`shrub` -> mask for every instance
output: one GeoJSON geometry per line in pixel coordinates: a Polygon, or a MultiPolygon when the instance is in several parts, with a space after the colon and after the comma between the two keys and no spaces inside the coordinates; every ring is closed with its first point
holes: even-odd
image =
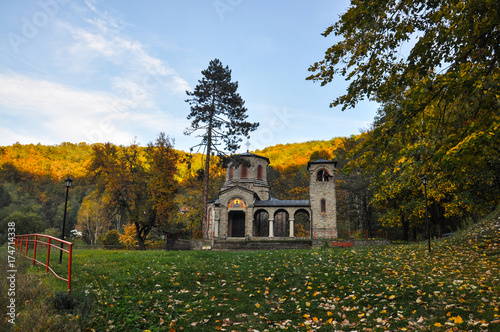
{"type": "Polygon", "coordinates": [[[51,227],[53,228],[48,228],[43,231],[43,234],[46,235],[52,236],[58,238],[62,237],[61,236],[61,230],[58,228],[57,228],[51,227]]]}
{"type": "Polygon", "coordinates": [[[135,230],[135,226],[133,223],[124,227],[125,233],[126,234],[120,235],[120,239],[121,243],[125,245],[127,248],[131,248],[137,246],[137,241],[135,235],[136,231],[135,230]]]}
{"type": "Polygon", "coordinates": [[[120,234],[115,230],[111,230],[106,233],[102,242],[104,246],[119,246],[121,245],[120,240],[120,234]]]}

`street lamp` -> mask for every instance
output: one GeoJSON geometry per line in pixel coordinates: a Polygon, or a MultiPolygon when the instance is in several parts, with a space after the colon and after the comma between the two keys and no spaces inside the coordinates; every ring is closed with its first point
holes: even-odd
{"type": "Polygon", "coordinates": [[[429,213],[427,197],[427,189],[426,191],[428,181],[425,174],[421,177],[424,188],[425,199],[426,211],[426,221],[427,227],[428,247],[428,251],[430,254],[431,250],[430,236],[429,219],[429,213]]]}
{"type": "MultiPolygon", "coordinates": [[[[63,219],[62,232],[62,234],[61,239],[64,240],[65,231],[66,215],[67,209],[68,195],[69,189],[71,186],[73,180],[68,176],[65,180],[66,191],[65,204],[63,219]]],[[[62,262],[62,258],[63,250],[62,252],[63,247],[63,243],[61,241],[60,260],[60,265],[62,262]]]]}

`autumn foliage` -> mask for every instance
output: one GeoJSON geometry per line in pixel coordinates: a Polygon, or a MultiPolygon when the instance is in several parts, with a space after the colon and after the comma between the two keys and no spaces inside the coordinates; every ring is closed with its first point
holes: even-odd
{"type": "Polygon", "coordinates": [[[323,59],[310,66],[311,75],[307,79],[326,85],[341,78],[350,82],[344,94],[335,98],[330,106],[342,106],[343,110],[354,107],[363,99],[369,99],[380,104],[374,123],[358,146],[353,150],[346,170],[361,170],[369,177],[372,196],[371,202],[380,214],[379,220],[386,226],[403,226],[405,240],[411,232],[418,233],[426,219],[426,210],[422,192],[422,176],[427,177],[433,235],[454,231],[457,225],[475,221],[499,204],[500,190],[500,102],[500,66],[499,29],[500,15],[497,2],[477,0],[463,1],[447,1],[384,0],[380,1],[353,1],[350,7],[322,33],[326,37],[336,36],[335,41],[326,51],[323,59]]]}
{"type": "MultiPolygon", "coordinates": [[[[35,211],[41,219],[31,221],[41,232],[47,228],[60,228],[64,201],[64,179],[69,173],[75,180],[70,192],[68,230],[76,228],[83,232],[85,241],[90,244],[97,244],[109,230],[115,229],[124,235],[126,226],[131,224],[131,215],[124,210],[136,211],[140,205],[152,212],[146,216],[154,217],[155,223],[147,235],[154,240],[169,233],[184,237],[196,236],[200,230],[203,183],[203,155],[177,151],[168,159],[162,159],[160,152],[152,147],[135,147],[138,177],[134,178],[125,165],[119,166],[118,160],[132,162],[132,153],[127,160],[124,155],[126,147],[64,143],[58,146],[20,145],[2,147],[1,176],[2,186],[7,206],[0,207],[0,218],[6,218],[15,211],[29,217],[35,211]],[[127,208],[126,197],[133,197],[133,187],[148,195],[127,208]],[[97,169],[96,150],[117,157],[108,161],[104,158],[97,169]],[[93,167],[104,175],[89,171],[93,167]]],[[[413,150],[397,149],[391,152],[372,142],[372,135],[378,135],[378,130],[351,137],[274,146],[255,152],[271,159],[268,175],[272,196],[281,199],[309,199],[309,175],[307,171],[307,161],[320,158],[337,160],[339,169],[336,175],[337,191],[338,227],[341,234],[361,232],[373,238],[382,230],[387,231],[391,239],[422,239],[425,235],[425,206],[419,168],[410,155],[413,150]]],[[[444,167],[444,160],[440,165],[440,173],[427,173],[429,180],[428,192],[431,209],[431,237],[455,231],[472,223],[497,204],[493,163],[486,160],[465,163],[460,171],[453,167],[444,167]]],[[[225,179],[225,171],[216,156],[212,158],[210,174],[209,199],[216,199],[219,190],[225,179]]],[[[152,219],[140,219],[139,227],[148,225],[152,219]]],[[[429,141],[428,148],[433,146],[429,141]]]]}

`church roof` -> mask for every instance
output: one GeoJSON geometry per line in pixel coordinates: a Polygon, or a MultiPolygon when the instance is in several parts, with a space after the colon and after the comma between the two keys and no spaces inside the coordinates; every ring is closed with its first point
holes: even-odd
{"type": "Polygon", "coordinates": [[[308,200],[281,200],[274,198],[269,199],[271,200],[259,200],[255,201],[254,206],[257,207],[309,207],[310,205],[310,201],[308,200]]]}
{"type": "Polygon", "coordinates": [[[219,191],[219,196],[230,191],[236,190],[241,191],[243,191],[249,193],[253,195],[258,197],[256,192],[242,186],[238,185],[230,185],[232,186],[228,186],[224,189],[221,189],[220,193],[219,191]]]}
{"type": "Polygon", "coordinates": [[[254,157],[264,159],[269,163],[270,162],[268,158],[266,157],[255,154],[249,152],[246,152],[239,154],[239,156],[246,157],[254,157]]]}
{"type": "Polygon", "coordinates": [[[328,160],[324,159],[316,159],[318,160],[310,161],[308,163],[308,170],[311,164],[334,164],[335,166],[337,165],[337,161],[328,160]]]}

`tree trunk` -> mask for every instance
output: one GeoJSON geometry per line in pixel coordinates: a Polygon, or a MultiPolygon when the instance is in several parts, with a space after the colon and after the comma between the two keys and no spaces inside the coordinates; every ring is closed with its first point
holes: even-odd
{"type": "Polygon", "coordinates": [[[207,139],[207,147],[205,165],[204,177],[203,200],[202,223],[202,232],[203,238],[208,238],[208,220],[207,216],[208,196],[209,175],[210,169],[210,156],[211,152],[212,130],[212,122],[210,119],[208,128],[207,139]]]}
{"type": "Polygon", "coordinates": [[[137,235],[138,246],[139,250],[144,251],[146,250],[145,243],[144,239],[142,237],[138,236],[137,235]]]}
{"type": "Polygon", "coordinates": [[[87,214],[87,219],[86,217],[87,227],[87,232],[88,232],[91,244],[91,245],[95,244],[94,237],[92,233],[92,230],[90,226],[88,212],[87,214]]]}
{"type": "Polygon", "coordinates": [[[141,231],[140,226],[138,222],[135,222],[136,233],[136,237],[138,244],[138,246],[139,250],[143,251],[146,250],[145,243],[145,235],[144,238],[141,234],[141,231]]]}
{"type": "Polygon", "coordinates": [[[96,225],[94,234],[95,238],[94,243],[97,244],[98,236],[99,236],[98,221],[99,220],[97,214],[96,217],[95,221],[96,225]]]}
{"type": "Polygon", "coordinates": [[[445,232],[446,224],[446,219],[445,214],[444,216],[445,211],[444,207],[441,205],[437,205],[437,212],[439,217],[438,222],[439,220],[438,229],[438,237],[442,237],[445,232]]]}
{"type": "Polygon", "coordinates": [[[416,242],[417,240],[417,230],[416,226],[413,226],[412,229],[412,241],[416,242]]]}
{"type": "Polygon", "coordinates": [[[404,214],[402,214],[401,217],[401,221],[403,229],[403,240],[405,241],[409,241],[409,223],[405,218],[404,214]]]}
{"type": "Polygon", "coordinates": [[[371,223],[371,219],[369,203],[366,194],[363,194],[363,198],[362,196],[363,202],[363,206],[365,221],[365,226],[368,232],[369,236],[369,237],[373,237],[371,223]]]}

